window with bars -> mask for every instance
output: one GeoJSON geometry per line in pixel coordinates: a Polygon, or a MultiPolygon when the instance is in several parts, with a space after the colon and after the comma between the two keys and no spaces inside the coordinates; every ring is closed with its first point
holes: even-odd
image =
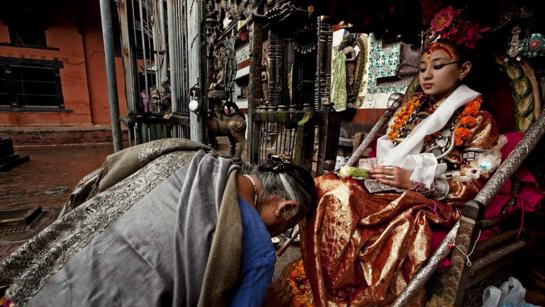
{"type": "Polygon", "coordinates": [[[64,109],[62,93],[59,73],[63,62],[53,61],[30,60],[11,58],[4,58],[0,57],[0,108],[7,109],[64,109]]]}

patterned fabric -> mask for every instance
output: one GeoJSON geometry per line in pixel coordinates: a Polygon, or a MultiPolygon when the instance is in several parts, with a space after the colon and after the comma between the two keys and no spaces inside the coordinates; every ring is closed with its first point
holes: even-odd
{"type": "Polygon", "coordinates": [[[346,58],[343,50],[339,50],[335,52],[335,55],[332,60],[331,83],[331,101],[336,111],[341,111],[346,109],[347,98],[347,94],[346,65],[346,58]]]}
{"type": "MultiPolygon", "coordinates": [[[[448,203],[460,203],[473,197],[486,182],[491,174],[486,172],[482,172],[472,177],[468,177],[471,168],[469,164],[483,154],[490,152],[498,142],[499,136],[499,129],[493,117],[487,111],[478,111],[475,120],[475,124],[467,130],[468,135],[462,145],[454,144],[455,131],[464,119],[460,114],[462,110],[458,110],[443,129],[425,138],[422,152],[431,152],[438,158],[438,162],[446,165],[445,178],[448,188],[443,180],[434,183],[440,188],[435,198],[445,198],[448,203]]],[[[409,121],[400,129],[399,141],[403,140],[417,125],[434,112],[434,107],[430,101],[426,101],[410,115],[409,121]]],[[[496,153],[499,160],[500,151],[496,153]]]]}
{"type": "Polygon", "coordinates": [[[316,306],[338,305],[363,306],[381,306],[387,304],[404,289],[409,281],[424,264],[432,252],[430,243],[432,234],[432,228],[448,228],[454,224],[459,215],[458,211],[451,206],[427,199],[423,195],[410,191],[400,194],[394,193],[368,194],[361,182],[353,179],[340,179],[332,173],[316,178],[319,200],[316,215],[303,223],[301,236],[304,270],[300,263],[292,270],[288,280],[292,288],[294,306],[305,306],[309,300],[316,306]],[[313,297],[308,296],[311,287],[313,297]]]}
{"type": "Polygon", "coordinates": [[[161,156],[133,175],[137,179],[126,185],[124,181],[117,183],[113,188],[99,194],[73,210],[62,219],[55,222],[45,229],[7,258],[0,265],[1,283],[12,284],[8,291],[10,297],[19,304],[23,303],[41,289],[51,276],[65,264],[68,259],[82,249],[94,238],[105,230],[109,225],[161,182],[172,174],[179,166],[187,163],[192,157],[195,152],[177,152],[169,155],[161,156]]]}
{"type": "Polygon", "coordinates": [[[295,263],[293,267],[289,273],[288,280],[288,284],[290,288],[292,295],[291,301],[291,305],[295,307],[309,307],[314,306],[313,301],[312,289],[311,289],[309,281],[305,273],[304,265],[302,260],[300,260],[295,263]]]}
{"type": "Polygon", "coordinates": [[[74,255],[84,248],[94,238],[102,233],[114,221],[158,185],[191,159],[198,149],[208,149],[207,146],[183,139],[164,139],[131,147],[108,156],[103,167],[86,177],[74,190],[77,200],[71,196],[58,220],[50,225],[0,263],[0,285],[9,285],[8,294],[15,302],[23,303],[41,289],[51,276],[55,274],[74,255]]]}
{"type": "Polygon", "coordinates": [[[195,151],[200,149],[211,150],[208,146],[185,139],[172,139],[161,139],[130,147],[115,153],[107,157],[105,162],[102,167],[85,176],[81,180],[76,186],[72,192],[59,217],[60,218],[70,211],[98,193],[105,190],[120,181],[139,170],[148,163],[161,155],[178,150],[195,151]]]}
{"type": "MultiPolygon", "coordinates": [[[[484,218],[492,218],[515,209],[515,207],[519,207],[524,212],[533,212],[539,209],[540,204],[545,195],[545,191],[540,188],[534,176],[527,167],[527,165],[518,166],[516,173],[507,180],[487,206],[484,213],[484,218]]],[[[502,160],[506,159],[523,137],[523,133],[519,132],[505,134],[508,142],[502,149],[502,160]]]]}
{"type": "Polygon", "coordinates": [[[363,82],[359,96],[363,96],[363,103],[362,108],[385,108],[390,94],[398,92],[403,94],[411,82],[412,78],[405,79],[380,85],[376,82],[378,78],[395,77],[400,63],[400,57],[401,43],[397,43],[386,46],[383,46],[383,42],[375,38],[371,33],[368,40],[368,49],[367,53],[368,59],[366,80],[363,82]]]}
{"type": "Polygon", "coordinates": [[[178,150],[200,150],[198,149],[210,150],[210,147],[187,139],[178,139],[172,138],[170,139],[161,139],[131,147],[108,156],[100,174],[100,178],[97,187],[97,192],[103,191],[138,170],[152,160],[166,153],[178,150]]]}
{"type": "Polygon", "coordinates": [[[5,297],[0,297],[0,307],[12,307],[16,306],[11,302],[11,300],[5,297]]]}

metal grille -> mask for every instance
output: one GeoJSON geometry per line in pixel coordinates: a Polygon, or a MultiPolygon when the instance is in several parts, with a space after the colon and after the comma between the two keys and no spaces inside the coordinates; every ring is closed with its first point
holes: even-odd
{"type": "Polygon", "coordinates": [[[58,69],[29,66],[12,66],[12,74],[16,99],[18,105],[26,107],[49,107],[58,108],[62,103],[62,96],[59,91],[60,81],[58,77],[59,73],[58,69]]]}
{"type": "Polygon", "coordinates": [[[290,160],[296,163],[304,165],[310,169],[313,165],[314,160],[313,153],[313,149],[315,141],[315,126],[316,113],[312,111],[278,111],[274,112],[264,111],[258,112],[254,114],[253,128],[254,134],[253,138],[256,143],[257,152],[252,156],[252,163],[261,163],[267,160],[269,154],[281,155],[290,160]]]}
{"type": "Polygon", "coordinates": [[[188,13],[186,1],[166,0],[119,0],[118,5],[118,15],[120,20],[121,36],[124,51],[123,55],[129,115],[125,120],[129,128],[130,144],[137,144],[160,138],[173,137],[189,138],[189,88],[188,63],[187,40],[188,26],[186,17],[188,13]]]}
{"type": "Polygon", "coordinates": [[[166,119],[160,116],[149,114],[131,117],[127,121],[129,137],[129,145],[131,146],[147,142],[158,139],[176,137],[190,139],[190,132],[188,120],[186,117],[180,116],[173,116],[172,118],[166,119]]]}
{"type": "Polygon", "coordinates": [[[0,106],[5,108],[44,109],[63,109],[64,107],[59,71],[62,63],[55,61],[37,60],[0,57],[0,106]]]}

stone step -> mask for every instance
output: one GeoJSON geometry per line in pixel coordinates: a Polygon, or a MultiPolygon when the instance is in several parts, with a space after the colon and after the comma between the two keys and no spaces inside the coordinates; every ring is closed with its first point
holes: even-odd
{"type": "Polygon", "coordinates": [[[26,154],[12,154],[12,155],[0,158],[0,172],[9,170],[10,169],[16,166],[24,163],[29,161],[30,157],[26,154]]]}
{"type": "Polygon", "coordinates": [[[11,139],[9,138],[0,138],[0,160],[5,157],[8,157],[14,154],[13,144],[11,139]]]}
{"type": "MultiPolygon", "coordinates": [[[[85,144],[108,143],[112,143],[112,134],[110,128],[72,128],[68,127],[46,128],[40,130],[28,128],[0,128],[0,139],[11,139],[15,147],[28,146],[46,146],[72,144],[85,144]]],[[[127,130],[123,128],[121,132],[122,134],[123,142],[128,144],[127,130]]]]}
{"type": "Polygon", "coordinates": [[[24,163],[29,161],[29,155],[22,155],[15,153],[13,147],[13,143],[11,138],[0,138],[0,172],[5,171],[20,164],[24,163]]]}
{"type": "Polygon", "coordinates": [[[0,211],[0,232],[7,231],[7,229],[13,229],[26,228],[33,224],[42,214],[43,210],[39,205],[34,207],[2,211],[0,211]]]}

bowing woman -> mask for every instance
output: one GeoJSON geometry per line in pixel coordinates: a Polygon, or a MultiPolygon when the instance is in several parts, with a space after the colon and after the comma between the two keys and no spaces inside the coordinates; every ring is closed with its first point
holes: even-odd
{"type": "Polygon", "coordinates": [[[62,215],[53,223],[0,262],[0,290],[5,286],[10,286],[5,293],[0,293],[1,306],[127,306],[261,306],[273,276],[276,256],[271,238],[291,227],[313,211],[316,203],[313,178],[304,167],[279,159],[273,159],[252,169],[244,170],[234,162],[209,151],[207,146],[183,139],[163,139],[131,147],[109,156],[96,176],[87,176],[76,188],[62,215]]]}

